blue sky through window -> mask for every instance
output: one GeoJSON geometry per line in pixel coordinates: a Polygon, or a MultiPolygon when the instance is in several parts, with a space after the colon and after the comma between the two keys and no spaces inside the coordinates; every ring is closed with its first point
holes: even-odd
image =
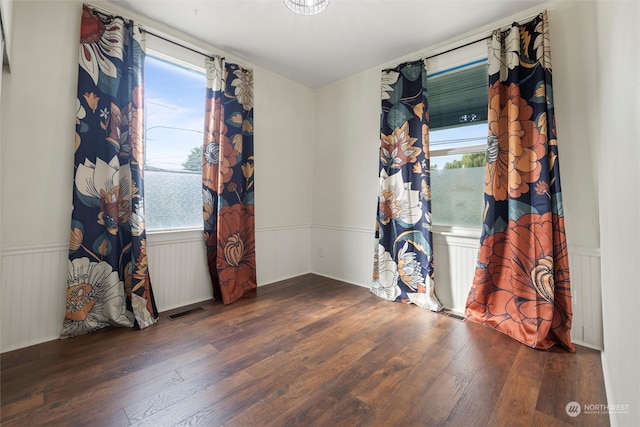
{"type": "Polygon", "coordinates": [[[202,145],[203,140],[205,88],[206,83],[205,74],[152,56],[147,54],[145,66],[145,113],[146,163],[147,169],[156,168],[171,170],[183,170],[182,163],[186,160],[192,148],[202,145]]]}
{"type": "Polygon", "coordinates": [[[462,159],[462,154],[439,155],[434,151],[443,149],[458,148],[479,145],[486,145],[488,126],[487,122],[482,122],[476,124],[452,128],[442,129],[430,130],[429,135],[429,142],[431,154],[431,159],[430,161],[432,169],[436,164],[438,169],[441,169],[449,162],[462,159]]]}

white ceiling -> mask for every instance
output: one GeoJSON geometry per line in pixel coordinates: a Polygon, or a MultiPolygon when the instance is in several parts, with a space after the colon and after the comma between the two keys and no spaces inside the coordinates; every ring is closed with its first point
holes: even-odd
{"type": "Polygon", "coordinates": [[[545,0],[331,0],[325,12],[314,16],[298,16],[287,9],[282,0],[112,0],[111,2],[142,16],[146,17],[214,46],[223,51],[311,88],[318,88],[351,75],[425,49],[523,11],[543,4],[545,0]]]}

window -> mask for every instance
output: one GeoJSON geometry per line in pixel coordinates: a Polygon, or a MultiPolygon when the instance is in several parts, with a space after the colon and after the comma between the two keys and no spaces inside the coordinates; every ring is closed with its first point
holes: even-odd
{"type": "Polygon", "coordinates": [[[203,228],[202,212],[201,159],[203,136],[205,90],[206,78],[203,70],[154,52],[147,52],[145,64],[145,218],[148,231],[203,228]]]}
{"type": "Polygon", "coordinates": [[[487,127],[487,79],[486,60],[480,60],[431,74],[427,80],[427,85],[430,119],[430,151],[432,206],[432,223],[436,226],[471,228],[480,228],[482,223],[483,195],[486,149],[487,127]]]}
{"type": "Polygon", "coordinates": [[[480,228],[483,204],[487,125],[483,123],[470,126],[446,129],[431,132],[430,137],[431,155],[432,218],[433,225],[455,226],[471,228],[480,228]]]}

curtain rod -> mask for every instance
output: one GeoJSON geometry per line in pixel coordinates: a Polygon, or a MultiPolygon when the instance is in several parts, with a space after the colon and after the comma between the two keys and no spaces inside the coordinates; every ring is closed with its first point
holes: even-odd
{"type": "MultiPolygon", "coordinates": [[[[457,50],[491,38],[491,36],[484,36],[484,37],[468,42],[459,46],[453,47],[441,52],[436,53],[432,55],[420,58],[420,60],[427,60],[448,53],[452,52],[457,50]]],[[[386,68],[382,70],[383,72],[392,71],[398,69],[398,67],[406,62],[411,62],[411,60],[401,62],[399,65],[392,67],[386,68]]]]}
{"type": "Polygon", "coordinates": [[[175,45],[205,57],[212,60],[215,58],[219,58],[223,60],[226,58],[223,56],[205,53],[205,52],[192,48],[176,41],[170,39],[143,28],[141,31],[167,42],[171,43],[175,45]]]}
{"type": "MultiPolygon", "coordinates": [[[[223,60],[226,58],[223,56],[207,53],[197,49],[192,48],[174,40],[168,38],[160,35],[154,32],[147,30],[144,26],[140,26],[140,31],[170,43],[205,57],[209,59],[219,58],[223,60]]],[[[120,15],[114,14],[100,7],[88,3],[86,4],[92,8],[92,13],[102,19],[114,19],[112,18],[120,19],[127,23],[130,19],[125,18],[120,15]]]]}
{"type": "MultiPolygon", "coordinates": [[[[417,59],[427,60],[474,44],[483,41],[491,39],[495,30],[488,30],[481,33],[483,35],[471,41],[428,56],[422,56],[413,60],[419,60],[417,59]]],[[[503,32],[515,25],[522,25],[522,23],[528,22],[534,18],[541,15],[546,10],[544,10],[533,14],[532,14],[515,21],[511,24],[504,25],[496,29],[503,32]]],[[[395,66],[383,69],[383,72],[392,71],[399,67],[395,66]]],[[[406,62],[409,62],[413,59],[407,59],[404,61],[400,61],[400,65],[406,62]]]]}
{"type": "Polygon", "coordinates": [[[474,44],[485,40],[489,40],[492,36],[486,36],[481,38],[480,38],[456,47],[431,55],[424,58],[425,59],[431,59],[438,56],[457,50],[474,44]]]}
{"type": "Polygon", "coordinates": [[[501,27],[497,30],[489,31],[489,34],[472,41],[456,47],[425,57],[424,59],[430,59],[438,56],[444,54],[454,51],[458,49],[463,48],[482,41],[491,39],[495,31],[499,31],[503,32],[509,29],[514,26],[522,25],[521,22],[528,22],[532,19],[542,14],[544,12],[540,12],[533,15],[528,16],[512,23],[501,27]]]}

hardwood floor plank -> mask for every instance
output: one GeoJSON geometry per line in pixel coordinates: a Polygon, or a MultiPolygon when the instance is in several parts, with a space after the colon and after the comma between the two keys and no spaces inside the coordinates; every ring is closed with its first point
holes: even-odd
{"type": "Polygon", "coordinates": [[[512,426],[523,426],[529,424],[535,413],[539,382],[512,370],[507,378],[495,405],[490,419],[488,424],[496,427],[501,426],[507,427],[512,426]]]}
{"type": "Polygon", "coordinates": [[[538,351],[524,346],[520,346],[492,413],[489,424],[497,426],[526,425],[535,416],[537,399],[546,359],[548,353],[538,351]]]}
{"type": "MultiPolygon", "coordinates": [[[[208,425],[223,425],[236,415],[247,411],[258,402],[262,400],[264,396],[276,392],[282,395],[284,391],[295,385],[299,378],[304,377],[309,368],[301,364],[290,364],[269,376],[258,379],[252,378],[225,395],[222,399],[213,401],[214,403],[194,413],[181,421],[177,425],[208,425]]],[[[266,421],[268,415],[279,411],[278,406],[268,406],[259,412],[260,420],[259,426],[266,421]]],[[[287,399],[282,399],[279,404],[286,407],[287,399]]]]}
{"type": "Polygon", "coordinates": [[[520,346],[511,368],[510,372],[522,376],[531,380],[538,384],[542,381],[546,360],[548,356],[548,352],[535,350],[526,346],[520,346]]]}
{"type": "Polygon", "coordinates": [[[406,378],[394,388],[390,397],[376,401],[374,407],[375,412],[373,419],[383,422],[401,425],[410,425],[418,420],[422,423],[427,415],[436,410],[432,397],[429,391],[433,384],[443,373],[444,369],[455,354],[452,350],[435,346],[423,353],[423,359],[410,369],[406,374],[406,378]],[[404,404],[397,404],[397,402],[407,402],[404,404]]]}
{"type": "MultiPolygon", "coordinates": [[[[255,382],[253,378],[245,372],[239,371],[213,384],[209,387],[194,394],[188,399],[181,400],[162,410],[154,413],[137,422],[130,424],[133,426],[146,426],[150,427],[167,426],[175,426],[183,424],[188,420],[207,419],[202,415],[208,413],[210,407],[215,414],[216,404],[220,405],[226,397],[234,393],[239,389],[246,388],[247,384],[251,384],[255,382]]],[[[221,423],[215,422],[209,425],[220,425],[221,423]]]]}
{"type": "Polygon", "coordinates": [[[533,421],[531,425],[534,427],[569,427],[573,425],[566,423],[551,416],[536,410],[534,416],[533,421]]]}
{"type": "Polygon", "coordinates": [[[192,396],[210,387],[217,382],[222,379],[216,376],[205,375],[178,382],[169,387],[165,387],[145,398],[137,399],[129,404],[124,409],[127,416],[132,423],[139,422],[178,403],[188,399],[192,396]]]}
{"type": "Polygon", "coordinates": [[[469,380],[465,378],[460,378],[443,372],[436,379],[426,392],[423,399],[417,400],[411,411],[411,417],[408,419],[416,421],[419,420],[425,424],[421,425],[441,425],[447,418],[459,400],[468,384],[469,380]]]}
{"type": "MultiPolygon", "coordinates": [[[[328,395],[334,395],[325,389],[326,382],[350,368],[354,361],[359,360],[377,345],[373,342],[363,338],[349,344],[320,363],[310,363],[306,357],[299,357],[299,353],[287,353],[280,356],[287,362],[281,366],[304,366],[308,369],[287,383],[280,385],[269,393],[263,393],[262,398],[252,406],[226,422],[225,426],[239,426],[260,425],[264,420],[264,414],[270,412],[270,408],[279,407],[279,413],[270,416],[272,425],[280,425],[297,424],[297,420],[309,421],[311,417],[322,415],[326,410],[316,414],[307,413],[300,415],[309,405],[310,400],[319,400],[328,395]],[[287,402],[284,406],[282,402],[287,402]]],[[[314,408],[318,406],[314,404],[314,408]]]]}
{"type": "MultiPolygon", "coordinates": [[[[601,386],[604,382],[600,352],[592,349],[584,348],[580,348],[577,353],[578,384],[577,389],[576,402],[582,405],[602,404],[607,401],[606,390],[601,386]]],[[[591,427],[610,426],[609,415],[603,411],[583,411],[575,420],[575,425],[580,426],[591,427]]]]}
{"type": "Polygon", "coordinates": [[[167,334],[172,335],[171,331],[165,331],[165,336],[159,335],[154,331],[147,333],[153,327],[140,331],[135,331],[128,329],[115,329],[97,333],[110,345],[100,345],[92,358],[93,344],[81,349],[77,348],[77,342],[94,340],[94,336],[88,335],[58,342],[62,345],[67,342],[72,345],[72,351],[59,351],[39,360],[37,365],[30,365],[23,375],[7,379],[2,378],[3,395],[23,392],[28,389],[30,384],[37,384],[41,378],[48,378],[48,387],[45,391],[45,398],[47,403],[68,397],[68,385],[72,384],[75,389],[92,388],[97,382],[119,378],[200,346],[198,342],[178,337],[171,340],[172,345],[168,346],[166,342],[167,334]],[[114,338],[118,340],[119,354],[114,355],[114,338]],[[140,333],[136,341],[131,338],[136,332],[140,333]],[[113,364],[115,356],[118,363],[113,364]],[[163,338],[160,342],[157,337],[163,338]]]}
{"type": "Polygon", "coordinates": [[[68,427],[69,426],[76,426],[80,427],[89,425],[92,427],[129,427],[131,424],[123,409],[120,409],[115,411],[94,416],[91,417],[90,420],[82,421],[75,418],[68,418],[57,420],[54,425],[58,425],[68,427]]]}
{"type": "Polygon", "coordinates": [[[71,417],[81,424],[83,420],[87,423],[93,422],[95,418],[122,410],[125,406],[131,403],[133,395],[138,400],[151,394],[170,387],[184,380],[174,371],[157,370],[158,374],[154,375],[152,367],[143,372],[135,373],[128,377],[102,381],[99,387],[83,388],[79,392],[69,387],[65,388],[67,395],[57,400],[52,400],[47,404],[27,414],[23,421],[34,420],[52,422],[59,420],[63,422],[71,417]],[[78,411],[79,407],[88,409],[83,411],[78,411]],[[96,406],[95,402],[104,402],[96,406]]]}
{"type": "MultiPolygon", "coordinates": [[[[343,366],[335,361],[335,357],[340,357],[337,353],[323,363],[319,361],[317,368],[312,370],[315,377],[313,382],[319,385],[313,393],[307,396],[307,402],[289,410],[286,414],[298,411],[296,415],[292,417],[277,419],[276,425],[286,425],[294,420],[302,420],[309,425],[328,425],[319,420],[326,418],[327,413],[334,413],[336,409],[336,403],[345,399],[352,401],[351,393],[372,375],[379,367],[389,363],[389,361],[395,357],[398,350],[392,343],[393,334],[387,334],[386,338],[369,350],[363,353],[359,359],[346,360],[350,365],[343,366]]],[[[406,312],[401,309],[395,312],[399,317],[406,316],[406,312]]],[[[420,331],[416,329],[414,336],[420,335],[420,331]]],[[[376,413],[372,412],[368,417],[371,421],[370,417],[376,413]]],[[[402,306],[398,308],[414,308],[402,306]]],[[[359,398],[357,402],[364,403],[359,398]]],[[[379,325],[374,329],[379,330],[379,325]]],[[[387,400],[386,394],[383,401],[387,400]]]]}
{"type": "Polygon", "coordinates": [[[38,390],[23,397],[17,398],[14,402],[2,405],[2,420],[9,420],[25,413],[29,413],[44,405],[44,394],[42,390],[38,390]]]}
{"type": "Polygon", "coordinates": [[[446,368],[446,372],[460,378],[467,378],[469,382],[462,395],[442,425],[458,426],[463,425],[488,425],[506,378],[521,344],[490,328],[470,322],[464,322],[465,326],[471,337],[467,340],[466,344],[446,368]]]}
{"type": "MultiPolygon", "coordinates": [[[[347,395],[337,400],[330,396],[326,396],[329,404],[322,405],[330,409],[321,413],[320,416],[313,420],[313,425],[320,426],[361,426],[363,427],[372,425],[372,419],[373,408],[365,404],[358,399],[352,397],[347,395]]],[[[308,426],[309,424],[302,422],[294,424],[286,424],[289,425],[308,426]]]]}
{"type": "Polygon", "coordinates": [[[395,394],[396,389],[401,389],[408,376],[406,372],[423,363],[424,357],[437,343],[439,339],[445,332],[436,328],[434,334],[429,334],[409,342],[404,347],[400,344],[394,344],[390,342],[387,344],[397,349],[397,353],[377,369],[362,382],[352,389],[350,394],[367,404],[372,405],[377,401],[384,401],[383,396],[391,396],[395,394]]]}
{"type": "Polygon", "coordinates": [[[544,369],[543,377],[540,385],[536,409],[566,423],[574,425],[576,420],[568,415],[566,411],[566,405],[570,402],[577,401],[578,374],[577,361],[577,354],[571,354],[559,349],[548,353],[544,369]],[[563,387],[557,387],[558,383],[562,383],[563,387]]]}
{"type": "Polygon", "coordinates": [[[463,426],[510,425],[609,425],[607,413],[569,418],[565,411],[566,402],[573,399],[582,403],[607,404],[599,352],[579,347],[576,355],[557,350],[546,352],[531,349],[492,329],[433,313],[418,307],[380,300],[365,288],[310,274],[261,287],[228,307],[215,300],[189,305],[203,309],[170,321],[168,316],[185,310],[179,308],[161,314],[158,325],[142,330],[112,328],[65,340],[57,340],[0,355],[0,422],[3,426],[194,426],[350,426],[440,425],[463,426]]]}

